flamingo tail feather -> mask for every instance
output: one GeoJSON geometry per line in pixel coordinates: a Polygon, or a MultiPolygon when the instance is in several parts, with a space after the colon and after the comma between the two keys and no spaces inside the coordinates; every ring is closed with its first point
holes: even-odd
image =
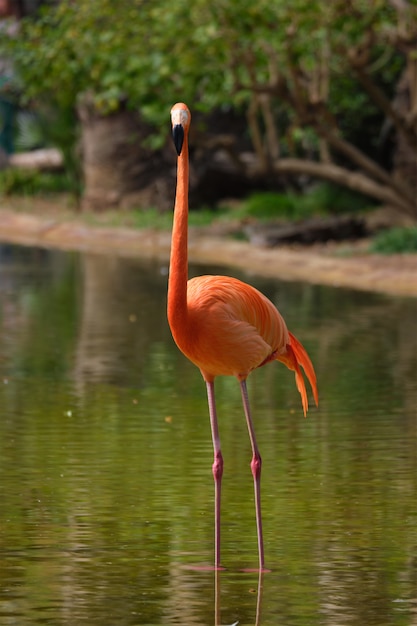
{"type": "Polygon", "coordinates": [[[301,396],[302,404],[305,417],[308,410],[308,398],[304,378],[301,371],[300,366],[302,367],[311,386],[316,406],[318,406],[318,392],[316,375],[311,361],[304,347],[296,338],[292,333],[289,333],[290,341],[286,346],[287,350],[284,355],[280,355],[276,358],[283,362],[287,367],[295,372],[295,379],[297,388],[301,396]]]}

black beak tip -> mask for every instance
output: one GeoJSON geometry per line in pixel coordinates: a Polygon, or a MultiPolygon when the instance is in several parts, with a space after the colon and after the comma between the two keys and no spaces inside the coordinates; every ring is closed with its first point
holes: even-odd
{"type": "Polygon", "coordinates": [[[173,140],[176,150],[178,157],[181,153],[184,139],[184,130],[182,125],[181,124],[177,124],[173,126],[172,132],[173,140]]]}

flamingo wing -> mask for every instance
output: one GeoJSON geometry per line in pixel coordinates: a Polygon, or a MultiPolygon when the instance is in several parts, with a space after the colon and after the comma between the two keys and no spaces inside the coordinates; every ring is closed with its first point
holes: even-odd
{"type": "Polygon", "coordinates": [[[253,369],[274,358],[284,350],[289,339],[288,332],[284,321],[272,303],[256,289],[237,279],[221,276],[203,276],[189,280],[187,289],[188,323],[189,329],[185,353],[201,370],[206,380],[211,379],[218,375],[233,375],[243,380],[253,369]]]}

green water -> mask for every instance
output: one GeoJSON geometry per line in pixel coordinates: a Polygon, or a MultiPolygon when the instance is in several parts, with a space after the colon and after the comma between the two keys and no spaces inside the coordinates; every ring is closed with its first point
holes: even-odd
{"type": "MultiPolygon", "coordinates": [[[[69,626],[181,625],[300,626],[410,626],[416,623],[417,601],[417,344],[417,300],[238,276],[260,288],[278,305],[290,328],[310,351],[319,379],[320,405],[304,420],[292,373],[276,362],[251,374],[248,385],[263,462],[262,482],[266,562],[272,571],[262,576],[241,571],[258,565],[249,444],[237,381],[227,378],[216,380],[221,436],[225,463],[222,521],[222,560],[226,570],[217,574],[197,568],[213,563],[213,517],[212,450],[204,383],[197,369],[179,353],[172,341],[165,317],[167,267],[162,264],[4,246],[0,248],[0,625],[47,624],[69,626]]],[[[220,268],[193,268],[193,273],[216,271],[220,268]]]]}

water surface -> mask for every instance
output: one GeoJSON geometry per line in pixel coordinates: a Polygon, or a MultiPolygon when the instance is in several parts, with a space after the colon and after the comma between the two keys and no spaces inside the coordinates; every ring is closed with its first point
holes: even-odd
{"type": "MultiPolygon", "coordinates": [[[[217,574],[197,568],[213,562],[213,519],[212,450],[204,383],[197,369],[179,353],[171,338],[165,316],[167,267],[159,262],[146,263],[94,255],[69,254],[2,245],[0,257],[0,625],[191,625],[334,626],[411,626],[417,622],[417,551],[416,300],[276,281],[236,274],[265,292],[278,305],[289,326],[309,350],[319,378],[320,405],[304,420],[293,374],[276,362],[251,374],[248,385],[263,462],[262,480],[266,561],[272,572],[261,576],[241,570],[258,565],[249,444],[237,381],[228,377],[216,381],[224,466],[222,560],[226,570],[217,574]]],[[[192,273],[232,272],[223,268],[192,268],[192,273]]]]}

